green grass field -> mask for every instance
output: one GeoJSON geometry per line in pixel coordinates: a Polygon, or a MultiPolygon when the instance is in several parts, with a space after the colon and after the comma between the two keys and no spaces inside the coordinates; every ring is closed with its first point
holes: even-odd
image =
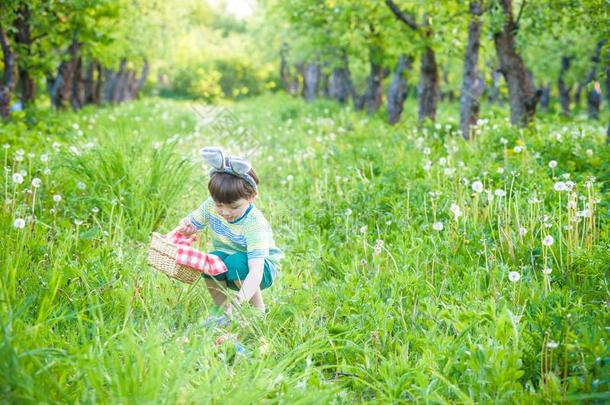
{"type": "Polygon", "coordinates": [[[491,111],[480,124],[477,140],[467,143],[457,134],[457,106],[445,106],[438,122],[418,129],[413,118],[391,128],[379,117],[352,112],[328,101],[308,104],[283,94],[251,99],[200,117],[189,102],[147,99],[113,108],[89,109],[77,114],[43,114],[0,126],[0,137],[5,140],[0,249],[0,398],[7,403],[387,403],[412,401],[426,403],[517,403],[610,400],[610,319],[609,304],[610,240],[609,213],[610,149],[605,143],[605,126],[582,119],[562,122],[556,117],[541,117],[530,130],[517,130],[491,111]],[[207,197],[207,176],[198,157],[199,147],[220,144],[235,155],[247,151],[262,181],[257,203],[273,226],[276,242],[286,253],[280,277],[264,295],[269,311],[264,321],[244,307],[245,326],[232,326],[247,349],[247,355],[238,355],[232,345],[215,346],[218,332],[202,326],[212,304],[202,281],[193,287],[169,279],[146,265],[147,246],[152,230],[166,232],[207,197]]]}

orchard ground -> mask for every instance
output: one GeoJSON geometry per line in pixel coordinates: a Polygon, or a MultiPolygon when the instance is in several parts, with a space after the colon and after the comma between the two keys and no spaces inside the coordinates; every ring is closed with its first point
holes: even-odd
{"type": "Polygon", "coordinates": [[[150,98],[112,108],[90,108],[78,114],[42,112],[19,117],[0,127],[5,173],[2,201],[0,263],[0,396],[7,402],[59,402],[270,403],[509,402],[607,401],[610,397],[609,199],[610,155],[603,124],[579,118],[564,122],[556,116],[541,117],[527,130],[512,128],[500,111],[488,111],[477,127],[476,140],[467,143],[458,134],[457,105],[442,105],[438,123],[417,127],[409,104],[402,123],[390,128],[381,116],[367,116],[325,101],[308,104],[285,95],[268,95],[241,102],[201,119],[189,103],[150,98]],[[202,326],[212,302],[202,282],[190,287],[155,272],[145,262],[151,231],[166,232],[207,196],[207,180],[197,152],[201,146],[223,144],[230,153],[247,155],[263,180],[258,204],[272,224],[277,243],[286,253],[280,277],[264,295],[270,311],[263,321],[244,307],[245,326],[232,325],[248,352],[238,355],[232,345],[215,346],[218,332],[202,326]]]}

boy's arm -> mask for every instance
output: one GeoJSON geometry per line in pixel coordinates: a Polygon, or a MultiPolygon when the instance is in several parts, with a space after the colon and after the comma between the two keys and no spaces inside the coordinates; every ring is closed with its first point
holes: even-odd
{"type": "Polygon", "coordinates": [[[264,269],[264,258],[253,258],[248,260],[249,272],[245,279],[237,296],[238,303],[248,302],[257,291],[262,280],[264,269]]]}

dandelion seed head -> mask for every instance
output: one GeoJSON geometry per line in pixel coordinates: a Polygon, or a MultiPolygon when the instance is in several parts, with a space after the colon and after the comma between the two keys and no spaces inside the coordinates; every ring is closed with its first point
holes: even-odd
{"type": "Polygon", "coordinates": [[[52,198],[54,202],[58,203],[58,201],[59,203],[62,199],[61,195],[57,194],[55,194],[52,198]]]}
{"type": "Polygon", "coordinates": [[[86,188],[86,184],[84,182],[80,181],[78,182],[77,183],[77,188],[83,190],[86,188]]]}
{"type": "Polygon", "coordinates": [[[23,183],[24,179],[23,175],[20,173],[15,173],[12,175],[12,179],[14,183],[19,184],[23,183]]]}
{"type": "Polygon", "coordinates": [[[14,220],[13,226],[18,229],[22,229],[24,228],[26,223],[24,219],[22,218],[18,218],[14,220]]]}
{"type": "Polygon", "coordinates": [[[548,247],[554,244],[554,239],[551,235],[547,235],[543,238],[542,243],[543,245],[548,247]]]}
{"type": "Polygon", "coordinates": [[[511,282],[517,282],[519,281],[521,277],[520,273],[515,271],[511,271],[510,273],[509,271],[508,277],[511,282]]]}
{"type": "Polygon", "coordinates": [[[521,236],[525,236],[527,233],[527,229],[523,227],[520,227],[519,230],[519,235],[521,236]]]}
{"type": "Polygon", "coordinates": [[[543,274],[548,275],[552,273],[552,268],[548,267],[544,267],[546,268],[542,268],[544,269],[542,270],[543,274]]]}
{"type": "Polygon", "coordinates": [[[514,153],[518,153],[517,154],[522,152],[522,147],[518,145],[513,148],[514,153]]]}
{"type": "Polygon", "coordinates": [[[483,190],[483,186],[482,182],[478,181],[474,181],[471,186],[473,191],[478,192],[476,193],[481,193],[483,190]]]}
{"type": "Polygon", "coordinates": [[[435,222],[432,226],[433,229],[437,231],[439,231],[443,230],[443,223],[441,222],[435,222]]]}
{"type": "Polygon", "coordinates": [[[32,185],[35,189],[36,188],[40,187],[42,183],[41,179],[37,178],[34,178],[32,181],[32,185]]]}
{"type": "Polygon", "coordinates": [[[548,164],[549,168],[553,169],[557,167],[557,161],[554,160],[550,160],[548,164]]]}
{"type": "Polygon", "coordinates": [[[78,226],[82,225],[83,223],[83,221],[79,219],[74,219],[74,224],[78,226]]]}
{"type": "Polygon", "coordinates": [[[495,196],[499,197],[503,197],[507,194],[506,193],[504,189],[496,189],[494,192],[495,196]]]}

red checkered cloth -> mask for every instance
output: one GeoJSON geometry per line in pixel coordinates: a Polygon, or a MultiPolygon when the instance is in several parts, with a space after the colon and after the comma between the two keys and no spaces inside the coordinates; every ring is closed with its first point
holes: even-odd
{"type": "Polygon", "coordinates": [[[180,233],[176,233],[170,236],[169,241],[177,245],[176,258],[176,263],[185,266],[198,270],[208,275],[217,275],[228,271],[224,263],[218,256],[200,251],[191,247],[193,242],[197,240],[196,235],[188,236],[180,233]]]}

